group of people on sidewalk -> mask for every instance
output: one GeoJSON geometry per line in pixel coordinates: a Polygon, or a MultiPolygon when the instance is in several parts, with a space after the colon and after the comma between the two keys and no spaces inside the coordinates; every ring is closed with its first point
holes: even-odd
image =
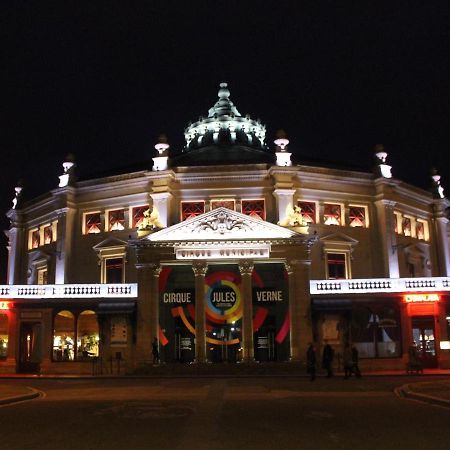
{"type": "MultiPolygon", "coordinates": [[[[359,356],[357,348],[354,346],[350,347],[350,343],[346,343],[342,356],[344,371],[344,378],[347,379],[354,373],[357,378],[361,378],[361,372],[359,368],[359,356]]],[[[322,355],[322,367],[326,370],[327,378],[333,377],[333,372],[334,350],[328,342],[325,342],[322,355]]],[[[307,367],[307,372],[310,376],[310,380],[314,381],[316,377],[317,365],[316,349],[314,343],[309,343],[306,355],[307,367]]]]}

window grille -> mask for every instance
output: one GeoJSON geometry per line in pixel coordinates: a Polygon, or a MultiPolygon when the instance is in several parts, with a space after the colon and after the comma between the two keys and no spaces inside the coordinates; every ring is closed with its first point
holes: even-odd
{"type": "Polygon", "coordinates": [[[86,214],[85,219],[85,233],[88,234],[96,234],[101,232],[101,220],[100,213],[92,213],[90,214],[86,214]]]}
{"type": "Polygon", "coordinates": [[[144,212],[148,210],[149,206],[147,204],[146,206],[134,207],[132,210],[132,228],[138,228],[141,224],[144,218],[144,212]]]}
{"type": "Polygon", "coordinates": [[[109,216],[109,222],[108,231],[117,231],[124,230],[124,225],[125,221],[124,216],[124,210],[122,209],[118,209],[120,210],[109,211],[108,218],[109,216]]]}
{"type": "Polygon", "coordinates": [[[243,214],[250,216],[254,218],[258,218],[264,220],[265,220],[265,203],[263,199],[259,200],[241,200],[241,209],[243,214]]]}
{"type": "Polygon", "coordinates": [[[350,206],[349,209],[349,217],[350,223],[348,224],[352,227],[365,227],[366,225],[366,212],[364,207],[350,206]]]}
{"type": "Polygon", "coordinates": [[[298,201],[298,205],[301,209],[301,214],[304,221],[308,223],[312,223],[312,224],[316,223],[316,204],[313,202],[298,201]]]}
{"type": "Polygon", "coordinates": [[[324,207],[324,224],[327,225],[341,225],[341,205],[337,204],[325,204],[324,207]]]}
{"type": "Polygon", "coordinates": [[[203,201],[200,201],[196,202],[181,202],[181,219],[182,221],[195,217],[204,213],[205,206],[203,201]]]}

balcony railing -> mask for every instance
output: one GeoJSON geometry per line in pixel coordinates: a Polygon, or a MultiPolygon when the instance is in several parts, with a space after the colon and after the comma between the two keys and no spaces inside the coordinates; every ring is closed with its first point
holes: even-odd
{"type": "Polygon", "coordinates": [[[31,298],[48,299],[55,298],[55,299],[64,298],[136,298],[138,294],[137,283],[128,283],[126,284],[88,284],[40,285],[0,285],[0,298],[31,298]]]}
{"type": "Polygon", "coordinates": [[[367,279],[325,280],[310,280],[310,292],[312,295],[343,294],[376,293],[394,293],[450,291],[450,277],[431,277],[427,278],[397,278],[367,279]]]}

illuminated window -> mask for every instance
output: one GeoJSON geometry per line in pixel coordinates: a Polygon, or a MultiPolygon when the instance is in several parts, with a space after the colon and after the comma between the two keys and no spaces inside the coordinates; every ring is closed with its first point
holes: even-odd
{"type": "Polygon", "coordinates": [[[348,278],[347,263],[346,253],[326,253],[327,269],[327,279],[344,279],[348,278]]]}
{"type": "Polygon", "coordinates": [[[185,201],[181,202],[181,221],[182,221],[195,217],[204,213],[205,211],[205,202],[203,201],[189,202],[183,202],[185,201]]]}
{"type": "Polygon", "coordinates": [[[352,227],[365,227],[367,226],[366,217],[366,208],[363,206],[350,206],[349,209],[349,226],[352,227]]]}
{"type": "Polygon", "coordinates": [[[46,225],[48,226],[44,226],[43,231],[44,245],[49,244],[54,241],[53,236],[53,227],[50,225],[46,225]]]}
{"type": "Polygon", "coordinates": [[[5,313],[0,313],[0,359],[6,359],[8,350],[8,317],[5,313]]]}
{"type": "Polygon", "coordinates": [[[418,219],[416,222],[416,237],[421,240],[429,241],[429,237],[428,222],[424,221],[425,220],[418,219]]]}
{"type": "Polygon", "coordinates": [[[85,225],[84,229],[85,234],[96,234],[101,232],[101,217],[100,212],[95,212],[97,213],[91,213],[85,214],[85,225]]]}
{"type": "Polygon", "coordinates": [[[341,210],[341,205],[337,204],[324,203],[324,224],[327,225],[341,225],[341,219],[342,215],[341,210]]]}
{"type": "Polygon", "coordinates": [[[53,346],[53,359],[56,361],[69,361],[74,360],[75,356],[75,316],[69,311],[61,311],[55,316],[54,321],[53,346]]]}
{"type": "Polygon", "coordinates": [[[138,228],[141,224],[144,218],[144,212],[148,210],[149,206],[147,205],[145,206],[141,206],[132,208],[132,220],[131,227],[134,228],[138,228]]]}
{"type": "Polygon", "coordinates": [[[355,305],[352,310],[351,331],[352,343],[357,348],[360,358],[380,358],[399,357],[401,348],[400,312],[397,305],[382,305],[370,304],[366,306],[355,305]]]}
{"type": "Polygon", "coordinates": [[[77,323],[77,350],[76,359],[87,359],[99,356],[99,327],[96,312],[89,310],[85,310],[78,316],[77,323]]]}
{"type": "Polygon", "coordinates": [[[298,201],[298,205],[301,209],[301,214],[305,222],[314,224],[315,222],[316,224],[316,203],[314,202],[298,201]]]}
{"type": "Polygon", "coordinates": [[[410,236],[412,235],[411,220],[409,217],[404,217],[402,221],[402,230],[404,235],[406,236],[410,236]]]}
{"type": "Polygon", "coordinates": [[[47,267],[42,267],[44,268],[38,268],[37,271],[37,284],[40,285],[44,285],[48,284],[48,272],[47,267]]]}
{"type": "Polygon", "coordinates": [[[260,219],[265,220],[265,202],[262,198],[257,200],[241,200],[241,210],[243,214],[256,218],[260,219]]]}
{"type": "Polygon", "coordinates": [[[211,210],[221,207],[223,207],[234,211],[235,209],[235,201],[233,200],[212,200],[211,203],[211,210]]]}
{"type": "Polygon", "coordinates": [[[123,209],[119,209],[117,210],[109,211],[108,214],[108,231],[119,231],[124,230],[124,226],[125,220],[124,215],[124,211],[123,209]]]}
{"type": "Polygon", "coordinates": [[[33,229],[35,230],[30,230],[29,235],[29,249],[35,249],[39,247],[40,243],[40,233],[39,229],[33,229]]]}
{"type": "Polygon", "coordinates": [[[424,227],[424,223],[417,221],[416,224],[416,237],[419,239],[424,240],[425,238],[424,227]]]}

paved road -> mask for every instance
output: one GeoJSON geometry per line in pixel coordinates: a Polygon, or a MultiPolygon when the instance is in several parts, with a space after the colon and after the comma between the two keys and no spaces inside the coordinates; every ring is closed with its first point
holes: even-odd
{"type": "Polygon", "coordinates": [[[2,380],[2,384],[10,384],[15,387],[28,386],[44,391],[46,397],[18,404],[0,407],[1,447],[9,450],[98,449],[120,450],[161,449],[207,450],[254,449],[415,449],[450,449],[450,410],[397,397],[393,392],[394,387],[410,382],[412,378],[388,377],[344,380],[340,379],[319,379],[312,383],[304,378],[254,378],[242,379],[230,378],[202,379],[30,380],[2,380]]]}

